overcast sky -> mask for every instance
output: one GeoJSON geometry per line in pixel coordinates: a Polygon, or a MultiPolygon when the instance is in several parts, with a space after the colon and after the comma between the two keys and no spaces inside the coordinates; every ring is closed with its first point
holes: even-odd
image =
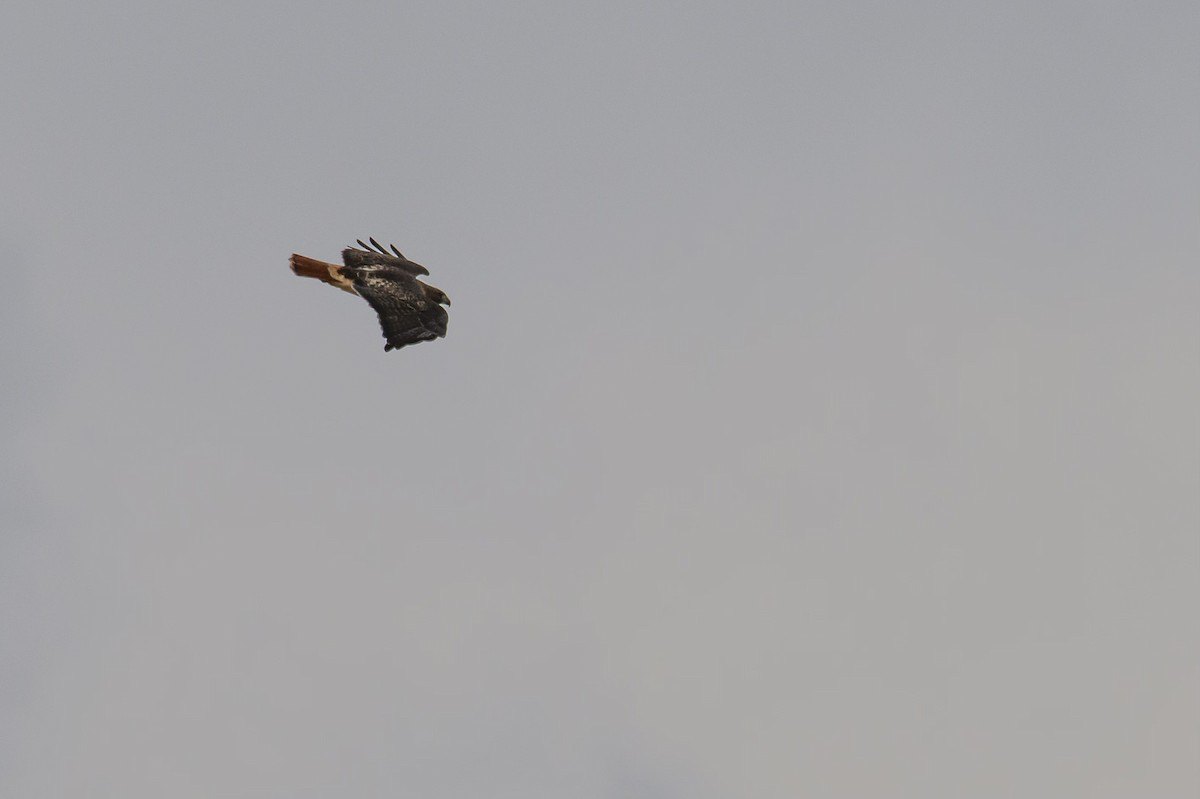
{"type": "Polygon", "coordinates": [[[388,798],[1060,797],[1194,797],[1200,790],[1200,320],[1200,78],[1196,5],[1182,2],[417,2],[74,3],[10,0],[0,12],[0,365],[0,796],[28,799],[388,798]],[[366,303],[288,271],[290,252],[328,259],[367,235],[399,245],[454,299],[448,338],[388,354],[366,303]]]}

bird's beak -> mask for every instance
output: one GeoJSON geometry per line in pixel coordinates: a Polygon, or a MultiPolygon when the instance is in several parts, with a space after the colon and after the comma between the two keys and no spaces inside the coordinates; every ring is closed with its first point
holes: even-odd
{"type": "Polygon", "coordinates": [[[447,306],[451,306],[451,302],[449,297],[445,295],[444,304],[447,306]]]}

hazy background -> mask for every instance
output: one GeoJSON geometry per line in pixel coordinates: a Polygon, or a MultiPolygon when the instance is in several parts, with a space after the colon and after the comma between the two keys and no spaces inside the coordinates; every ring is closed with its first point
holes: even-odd
{"type": "Polygon", "coordinates": [[[18,3],[0,11],[0,334],[3,472],[0,476],[0,796],[58,797],[648,797],[1192,797],[1200,790],[1200,499],[1200,156],[1199,12],[1193,3],[1038,2],[789,3],[18,3]],[[291,251],[327,258],[366,235],[399,245],[454,299],[448,339],[389,354],[368,305],[287,270],[291,251]]]}

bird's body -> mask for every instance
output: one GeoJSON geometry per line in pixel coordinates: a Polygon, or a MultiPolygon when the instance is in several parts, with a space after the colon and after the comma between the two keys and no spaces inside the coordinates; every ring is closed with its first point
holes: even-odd
{"type": "Polygon", "coordinates": [[[450,306],[450,301],[444,292],[417,279],[430,273],[424,266],[408,260],[393,246],[393,254],[387,252],[373,239],[369,239],[373,249],[359,241],[360,249],[348,248],[343,251],[343,266],[295,254],[291,256],[290,263],[294,274],[317,279],[365,299],[376,310],[386,341],[385,351],[446,336],[448,315],[443,305],[450,306]]]}

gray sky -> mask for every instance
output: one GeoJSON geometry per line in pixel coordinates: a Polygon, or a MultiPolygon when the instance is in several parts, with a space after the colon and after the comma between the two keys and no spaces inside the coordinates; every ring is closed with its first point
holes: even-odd
{"type": "Polygon", "coordinates": [[[67,4],[16,0],[0,11],[0,216],[3,451],[0,479],[0,795],[15,797],[647,797],[1184,797],[1200,792],[1200,655],[1194,609],[1200,597],[1199,75],[1194,50],[1200,15],[1191,3],[415,3],[67,4]],[[325,258],[366,235],[398,243],[454,300],[448,339],[389,354],[367,304],[288,272],[290,252],[325,258]]]}

